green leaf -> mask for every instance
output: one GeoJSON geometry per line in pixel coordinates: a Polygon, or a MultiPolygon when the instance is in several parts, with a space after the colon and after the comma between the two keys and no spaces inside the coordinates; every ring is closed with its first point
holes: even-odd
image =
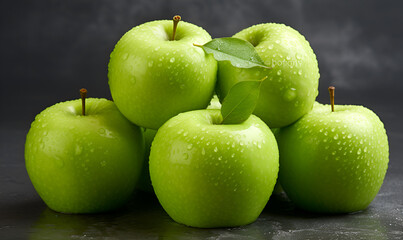
{"type": "Polygon", "coordinates": [[[235,84],[230,90],[224,100],[221,109],[222,118],[223,118],[222,124],[239,124],[247,120],[254,110],[256,106],[259,96],[260,89],[262,82],[268,77],[266,77],[259,81],[242,81],[235,84]]]}
{"type": "Polygon", "coordinates": [[[247,41],[241,39],[228,37],[226,38],[218,38],[214,39],[207,43],[203,45],[199,45],[195,44],[193,45],[200,47],[208,54],[212,54],[217,61],[229,61],[234,67],[241,68],[248,68],[257,67],[270,68],[265,65],[256,51],[253,45],[247,41]]]}

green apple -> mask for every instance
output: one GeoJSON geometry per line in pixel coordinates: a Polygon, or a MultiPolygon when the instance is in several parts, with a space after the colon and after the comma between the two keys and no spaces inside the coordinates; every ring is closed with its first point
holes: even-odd
{"type": "Polygon", "coordinates": [[[333,113],[330,106],[316,103],[312,111],[290,126],[281,129],[278,138],[280,153],[280,167],[279,178],[282,186],[289,197],[300,208],[311,211],[329,213],[344,213],[358,211],[366,208],[374,198],[382,185],[388,165],[389,157],[388,139],[383,124],[375,113],[365,107],[348,105],[335,105],[333,113]]]}
{"type": "Polygon", "coordinates": [[[130,30],[119,40],[111,54],[108,70],[109,86],[114,101],[119,109],[131,122],[146,128],[157,129],[166,121],[179,113],[192,110],[206,108],[213,94],[216,80],[217,63],[213,57],[205,54],[203,50],[193,44],[203,44],[211,40],[211,36],[202,28],[187,22],[180,22],[177,28],[175,40],[171,38],[173,32],[172,21],[161,20],[144,23],[130,30]]]}
{"type": "Polygon", "coordinates": [[[68,101],[51,106],[37,115],[27,135],[25,147],[25,158],[26,168],[33,185],[44,202],[53,210],[66,213],[93,213],[106,211],[114,209],[124,204],[132,193],[139,177],[144,153],[144,141],[141,129],[128,121],[118,110],[113,102],[105,99],[96,99],[88,98],[86,102],[86,116],[81,115],[82,107],[80,100],[68,101]]]}
{"type": "Polygon", "coordinates": [[[157,132],[157,130],[149,129],[144,129],[145,146],[145,150],[144,161],[139,181],[137,187],[139,189],[145,192],[149,192],[151,193],[153,192],[153,188],[151,182],[149,171],[149,157],[150,153],[151,145],[155,136],[157,132]]]}
{"type": "Polygon", "coordinates": [[[263,83],[261,87],[259,98],[254,114],[261,118],[270,128],[284,127],[294,122],[312,109],[313,104],[318,93],[318,83],[319,75],[318,64],[314,53],[308,42],[300,33],[290,27],[280,24],[268,23],[253,26],[243,30],[233,36],[250,42],[266,65],[272,69],[257,68],[241,69],[233,66],[228,61],[219,63],[217,89],[217,93],[220,99],[224,99],[231,87],[237,82],[252,79],[260,79],[267,75],[268,77],[263,83]]]}
{"type": "Polygon", "coordinates": [[[278,150],[276,141],[271,131],[264,122],[252,114],[244,123],[223,125],[220,110],[198,110],[179,114],[167,121],[158,131],[152,144],[150,156],[150,175],[154,190],[161,204],[171,218],[178,222],[189,226],[205,228],[216,227],[230,227],[248,224],[256,220],[268,201],[276,182],[278,171],[278,150]]]}

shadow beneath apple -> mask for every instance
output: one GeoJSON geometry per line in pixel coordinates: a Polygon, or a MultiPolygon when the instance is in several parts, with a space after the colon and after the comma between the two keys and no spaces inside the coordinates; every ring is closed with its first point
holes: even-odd
{"type": "MultiPolygon", "coordinates": [[[[229,228],[199,229],[176,223],[169,217],[159,203],[155,195],[143,192],[136,192],[129,203],[122,208],[115,211],[101,214],[78,215],[57,213],[47,208],[37,206],[37,211],[41,210],[42,212],[36,221],[29,229],[29,239],[60,239],[101,238],[124,239],[132,238],[137,239],[154,239],[158,238],[169,239],[249,239],[269,239],[274,237],[285,238],[299,237],[308,238],[322,237],[324,238],[337,236],[344,237],[352,233],[373,239],[387,239],[387,231],[370,208],[362,212],[353,214],[335,215],[326,215],[309,213],[300,210],[283,195],[274,195],[256,222],[245,226],[229,228]]],[[[32,205],[25,208],[34,209],[32,205]]]]}
{"type": "Polygon", "coordinates": [[[158,203],[158,201],[152,194],[148,194],[141,192],[136,192],[128,203],[123,207],[114,211],[100,214],[67,214],[59,213],[47,208],[43,211],[35,223],[31,226],[29,239],[56,239],[87,238],[85,237],[95,238],[99,237],[106,238],[123,238],[141,236],[148,233],[151,233],[160,226],[162,222],[169,220],[169,215],[168,217],[158,203]]]}
{"type": "Polygon", "coordinates": [[[7,239],[26,239],[28,235],[26,229],[29,229],[32,224],[37,220],[40,215],[47,207],[40,198],[28,199],[21,199],[15,198],[15,200],[6,202],[0,201],[0,239],[6,239],[2,237],[7,235],[7,239]]]}
{"type": "Polygon", "coordinates": [[[123,239],[133,238],[138,239],[153,239],[162,237],[165,239],[187,239],[196,237],[202,239],[206,238],[223,239],[266,239],[265,231],[272,231],[271,227],[264,229],[258,224],[253,223],[246,226],[231,228],[202,229],[190,227],[174,222],[165,212],[154,195],[143,192],[137,192],[126,206],[115,211],[101,214],[91,214],[83,215],[58,213],[46,207],[36,221],[31,227],[29,231],[29,239],[65,239],[88,238],[96,238],[100,237],[104,238],[123,239]]]}

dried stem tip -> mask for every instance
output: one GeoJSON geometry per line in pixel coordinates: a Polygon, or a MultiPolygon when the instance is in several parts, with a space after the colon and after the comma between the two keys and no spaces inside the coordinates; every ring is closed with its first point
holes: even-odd
{"type": "Polygon", "coordinates": [[[178,24],[181,19],[182,18],[178,15],[175,15],[173,18],[173,28],[172,41],[176,40],[175,39],[176,31],[178,24]]]}
{"type": "Polygon", "coordinates": [[[83,89],[80,89],[80,93],[82,102],[82,115],[85,116],[85,101],[87,93],[87,90],[85,88],[81,88],[83,89]]]}
{"type": "Polygon", "coordinates": [[[334,101],[335,87],[333,86],[331,86],[328,88],[330,97],[331,109],[333,113],[334,111],[334,101]]]}

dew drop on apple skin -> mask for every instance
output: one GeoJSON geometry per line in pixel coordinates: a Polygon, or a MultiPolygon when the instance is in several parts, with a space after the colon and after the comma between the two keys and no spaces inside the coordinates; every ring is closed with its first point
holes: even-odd
{"type": "Polygon", "coordinates": [[[54,156],[54,158],[55,162],[58,167],[63,168],[64,167],[64,163],[63,159],[57,156],[54,156]]]}
{"type": "Polygon", "coordinates": [[[137,83],[136,82],[136,78],[133,76],[130,77],[130,82],[133,84],[137,83]]]}
{"type": "Polygon", "coordinates": [[[82,152],[82,147],[80,145],[76,145],[75,150],[75,155],[80,155],[82,152]]]}
{"type": "Polygon", "coordinates": [[[289,102],[295,99],[297,95],[296,93],[296,89],[295,88],[291,88],[287,90],[286,90],[284,94],[283,95],[283,100],[287,102],[289,102]]]}

